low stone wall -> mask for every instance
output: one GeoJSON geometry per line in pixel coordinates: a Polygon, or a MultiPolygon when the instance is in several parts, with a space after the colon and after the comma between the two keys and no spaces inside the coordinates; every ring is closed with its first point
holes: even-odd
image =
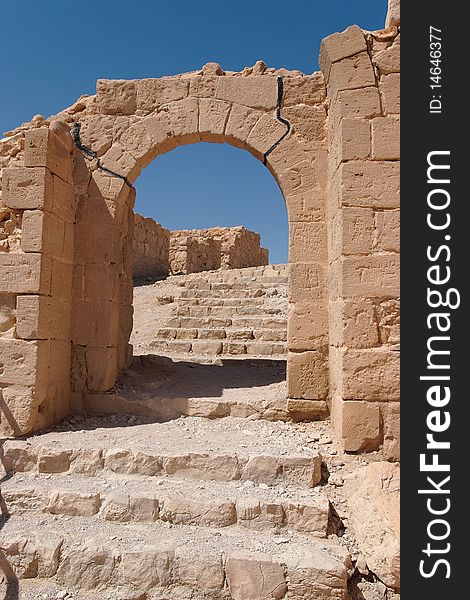
{"type": "Polygon", "coordinates": [[[205,239],[194,237],[190,235],[182,237],[173,237],[173,231],[171,234],[169,260],[171,274],[183,273],[184,274],[219,269],[221,265],[221,245],[220,241],[210,237],[205,239]]]}
{"type": "Polygon", "coordinates": [[[269,250],[260,246],[260,235],[241,226],[227,228],[219,227],[197,230],[177,230],[171,232],[171,239],[172,255],[170,259],[171,272],[182,272],[187,273],[220,268],[240,268],[262,266],[267,265],[269,261],[269,250]],[[203,247],[208,244],[215,253],[217,247],[212,241],[219,242],[219,254],[218,261],[205,257],[204,252],[198,249],[198,245],[203,247]],[[181,270],[181,258],[185,251],[192,255],[187,260],[187,270],[181,270]],[[193,248],[189,249],[188,242],[189,237],[193,240],[193,248]],[[201,260],[205,260],[207,265],[213,266],[202,267],[201,260]],[[180,257],[173,263],[173,257],[180,257]]]}
{"type": "Polygon", "coordinates": [[[152,219],[135,214],[134,219],[133,244],[134,268],[134,279],[154,278],[168,275],[169,271],[169,260],[170,232],[152,219]]]}

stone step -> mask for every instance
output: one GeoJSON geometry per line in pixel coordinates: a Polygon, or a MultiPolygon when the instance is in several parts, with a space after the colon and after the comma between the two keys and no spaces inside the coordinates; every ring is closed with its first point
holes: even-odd
{"type": "Polygon", "coordinates": [[[287,428],[283,422],[251,421],[229,417],[217,420],[190,417],[162,423],[153,423],[128,427],[112,427],[113,421],[106,421],[108,427],[57,431],[57,430],[24,440],[6,440],[3,446],[3,462],[7,471],[18,472],[65,473],[95,476],[104,472],[110,473],[159,477],[176,477],[181,479],[227,481],[251,481],[255,483],[295,485],[306,488],[312,488],[320,483],[322,456],[318,451],[306,446],[312,441],[295,428],[287,428]]]}
{"type": "MultiPolygon", "coordinates": [[[[245,316],[241,317],[224,318],[218,317],[194,317],[176,316],[165,319],[165,326],[156,331],[175,328],[194,329],[204,329],[213,328],[220,329],[224,328],[261,330],[274,329],[287,329],[287,318],[277,316],[255,317],[249,317],[245,316]]],[[[160,337],[166,335],[163,331],[160,337]]]]}
{"type": "MultiPolygon", "coordinates": [[[[196,298],[190,297],[186,298],[182,297],[178,297],[177,301],[179,305],[184,306],[190,305],[191,306],[229,306],[233,307],[242,306],[265,306],[265,298],[239,298],[225,297],[227,298],[212,297],[196,298]]],[[[286,305],[287,303],[287,296],[286,298],[286,305]]]]}
{"type": "Polygon", "coordinates": [[[210,289],[206,290],[194,289],[183,289],[180,293],[181,298],[193,298],[197,299],[204,298],[259,298],[279,295],[279,292],[276,287],[264,288],[257,286],[249,286],[245,285],[240,289],[234,289],[230,286],[225,289],[210,289]]]}
{"type": "Polygon", "coordinates": [[[264,306],[239,306],[235,307],[227,306],[217,306],[181,305],[177,304],[171,313],[176,316],[183,316],[202,317],[211,316],[223,318],[230,318],[238,316],[256,316],[279,315],[283,312],[281,308],[264,306]]]}
{"type": "Polygon", "coordinates": [[[186,526],[172,526],[168,523],[128,523],[123,530],[123,523],[98,520],[92,517],[70,517],[35,513],[24,519],[9,518],[0,532],[0,548],[4,557],[13,569],[18,579],[51,578],[59,585],[93,595],[106,591],[105,598],[173,598],[254,600],[274,598],[329,600],[345,600],[347,596],[347,578],[352,565],[349,553],[335,542],[293,533],[277,536],[271,533],[252,532],[244,528],[238,531],[186,526]]]}
{"type": "MultiPolygon", "coordinates": [[[[228,338],[219,339],[209,338],[199,339],[195,338],[195,333],[199,330],[182,328],[174,330],[184,332],[182,335],[189,335],[189,338],[167,339],[161,337],[152,341],[150,345],[153,351],[174,354],[192,354],[200,356],[239,355],[244,355],[266,357],[284,355],[287,351],[287,343],[284,341],[267,341],[261,338],[243,342],[238,340],[232,341],[228,338]]],[[[267,331],[277,332],[277,330],[264,330],[267,331]]],[[[275,337],[272,335],[267,334],[267,337],[275,337]]],[[[283,337],[281,332],[278,337],[283,337]]],[[[173,333],[165,333],[169,336],[173,333]]],[[[221,331],[215,329],[212,331],[221,331]]]]}
{"type": "Polygon", "coordinates": [[[255,340],[259,341],[284,342],[287,340],[287,331],[284,329],[256,329],[244,328],[238,329],[230,327],[226,328],[195,328],[173,327],[164,327],[157,331],[156,338],[164,340],[173,340],[177,339],[186,340],[210,340],[251,341],[255,340]]]}
{"type": "Polygon", "coordinates": [[[165,477],[161,478],[148,477],[137,480],[117,475],[84,478],[80,476],[49,475],[31,473],[15,475],[2,485],[2,495],[8,514],[14,517],[36,511],[45,513],[75,517],[92,516],[109,521],[132,522],[148,522],[162,521],[178,525],[190,525],[210,527],[226,527],[237,525],[260,531],[289,529],[322,537],[327,536],[329,517],[329,500],[318,488],[304,490],[291,486],[287,489],[277,486],[257,485],[252,482],[194,482],[165,477]]]}

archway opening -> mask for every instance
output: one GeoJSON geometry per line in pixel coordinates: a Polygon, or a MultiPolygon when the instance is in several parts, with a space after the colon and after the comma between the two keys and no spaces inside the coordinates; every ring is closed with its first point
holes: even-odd
{"type": "Polygon", "coordinates": [[[133,348],[132,363],[117,380],[121,397],[139,405],[142,416],[168,418],[184,414],[197,414],[207,416],[264,414],[275,413],[277,405],[286,405],[287,394],[286,379],[288,281],[287,249],[288,243],[287,209],[279,187],[267,169],[247,152],[226,144],[198,143],[179,147],[153,161],[135,182],[136,194],[134,209],[133,250],[134,258],[133,328],[130,340],[133,348]]]}

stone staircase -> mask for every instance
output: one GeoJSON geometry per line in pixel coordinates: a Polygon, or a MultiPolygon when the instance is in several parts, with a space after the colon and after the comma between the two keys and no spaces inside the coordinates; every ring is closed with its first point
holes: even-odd
{"type": "Polygon", "coordinates": [[[217,355],[245,355],[261,357],[282,357],[286,351],[287,329],[287,299],[288,265],[269,265],[269,266],[215,271],[198,273],[172,279],[182,289],[174,304],[171,315],[157,332],[151,346],[155,351],[172,354],[217,355]]]}
{"type": "Polygon", "coordinates": [[[2,482],[3,526],[0,532],[0,552],[25,586],[35,580],[35,594],[24,592],[21,598],[50,598],[40,591],[53,584],[58,598],[132,600],[180,600],[227,599],[242,600],[287,599],[344,600],[348,597],[347,584],[352,565],[349,551],[340,544],[328,494],[324,467],[325,455],[331,459],[330,470],[336,458],[324,424],[294,424],[228,417],[215,421],[193,416],[160,423],[130,425],[116,416],[105,419],[75,420],[50,432],[23,440],[5,440],[2,459],[6,473],[2,482]]]}

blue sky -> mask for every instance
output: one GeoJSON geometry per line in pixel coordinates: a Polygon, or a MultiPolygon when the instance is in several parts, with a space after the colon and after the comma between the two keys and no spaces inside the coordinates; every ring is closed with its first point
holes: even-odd
{"type": "MultiPolygon", "coordinates": [[[[217,61],[227,70],[240,70],[261,58],[268,66],[302,70],[306,74],[318,69],[317,60],[321,38],[355,23],[366,29],[377,29],[384,26],[387,0],[283,0],[236,0],[176,0],[163,2],[159,0],[83,0],[79,3],[69,0],[6,0],[1,7],[2,33],[0,37],[0,132],[9,130],[38,113],[47,116],[58,112],[84,93],[93,94],[97,78],[130,78],[156,77],[199,69],[206,62],[217,61]]],[[[223,144],[196,144],[177,149],[155,160],[143,173],[136,183],[137,193],[136,210],[172,229],[242,224],[261,233],[263,244],[270,249],[272,262],[285,262],[287,258],[287,223],[284,203],[278,187],[265,167],[246,152],[223,144]]]]}

